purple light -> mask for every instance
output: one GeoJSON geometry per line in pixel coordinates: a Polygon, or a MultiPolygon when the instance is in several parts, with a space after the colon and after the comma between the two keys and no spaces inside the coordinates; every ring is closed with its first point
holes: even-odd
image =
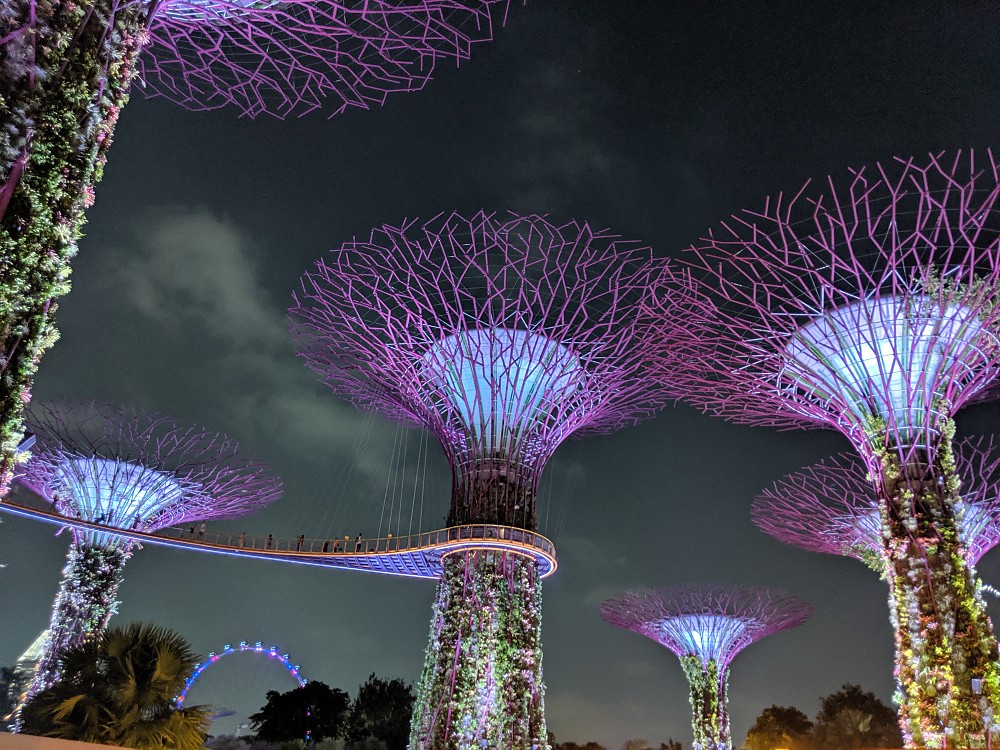
{"type": "MultiPolygon", "coordinates": [[[[865,465],[856,455],[845,453],[807,467],[781,479],[755,499],[752,510],[753,521],[761,530],[785,543],[810,551],[854,557],[867,562],[882,555],[884,548],[882,523],[878,506],[878,493],[865,465]]],[[[956,517],[967,559],[974,565],[1000,542],[1000,448],[993,437],[966,438],[955,445],[956,470],[961,483],[961,499],[956,502],[956,517]]]]}
{"type": "MultiPolygon", "coordinates": [[[[1000,169],[991,152],[977,160],[971,152],[896,160],[767,200],[761,210],[747,211],[732,218],[662,273],[661,296],[665,329],[686,339],[665,368],[687,392],[685,398],[708,412],[744,423],[782,427],[831,427],[845,435],[862,458],[882,512],[885,571],[890,581],[890,610],[895,632],[900,721],[907,746],[927,746],[936,732],[947,731],[949,744],[964,745],[983,727],[984,711],[1000,712],[1000,689],[988,678],[982,699],[971,691],[971,677],[998,659],[996,638],[962,541],[962,500],[951,454],[955,412],[969,402],[994,397],[1000,389],[1000,229],[997,225],[1000,169]]],[[[870,525],[870,514],[862,513],[856,529],[870,525]]]]}
{"type": "Polygon", "coordinates": [[[738,653],[751,644],[773,633],[802,624],[811,616],[812,608],[807,602],[778,590],[715,586],[682,585],[670,587],[630,591],[608,599],[600,607],[601,616],[612,625],[644,635],[666,647],[679,657],[694,656],[703,664],[716,663],[720,669],[727,667],[738,653]]]}
{"type": "Polygon", "coordinates": [[[73,542],[50,620],[50,635],[28,694],[33,695],[52,684],[60,672],[58,653],[103,630],[117,606],[116,595],[125,562],[131,555],[135,544],[113,533],[117,529],[148,532],[174,524],[243,515],[279,498],[282,484],[263,464],[243,456],[236,443],[221,435],[158,416],[92,404],[31,405],[26,423],[37,439],[29,461],[19,469],[15,479],[49,502],[63,516],[102,525],[101,531],[73,527],[73,542]]]}
{"type": "MultiPolygon", "coordinates": [[[[455,476],[448,526],[483,522],[534,530],[538,479],[556,448],[569,436],[612,431],[651,415],[672,396],[657,366],[672,341],[663,335],[648,298],[658,270],[648,249],[578,223],[557,225],[540,216],[480,214],[443,214],[428,222],[378,228],[368,239],[352,241],[333,251],[305,275],[291,311],[293,330],[305,361],[338,394],[364,409],[429,430],[441,444],[455,476]]],[[[410,745],[415,750],[431,750],[456,743],[527,748],[546,740],[542,701],[540,614],[528,614],[498,635],[506,610],[535,613],[539,603],[539,563],[496,546],[496,551],[460,543],[458,551],[445,555],[425,669],[419,688],[410,745]],[[508,662],[529,667],[496,671],[494,638],[517,644],[508,662]],[[470,605],[463,581],[477,581],[481,605],[470,605]]]]}
{"type": "Polygon", "coordinates": [[[349,107],[379,107],[391,93],[418,91],[429,81],[438,60],[468,60],[474,45],[492,39],[494,28],[505,21],[509,0],[408,0],[404,2],[367,1],[361,4],[329,0],[161,0],[148,23],[148,41],[138,61],[140,78],[148,95],[164,97],[196,110],[233,106],[248,117],[269,114],[281,117],[299,115],[325,107],[334,115],[349,107]]]}
{"type": "Polygon", "coordinates": [[[744,648],[770,634],[802,624],[812,615],[812,607],[804,601],[780,591],[755,588],[685,585],[626,592],[606,600],[600,607],[601,616],[612,625],[644,635],[669,649],[679,658],[689,684],[694,745],[710,750],[727,750],[732,747],[729,722],[727,689],[730,663],[744,648]]]}

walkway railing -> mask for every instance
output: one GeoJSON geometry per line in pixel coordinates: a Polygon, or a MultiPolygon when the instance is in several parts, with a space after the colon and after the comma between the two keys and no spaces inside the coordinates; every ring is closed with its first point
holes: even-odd
{"type": "Polygon", "coordinates": [[[355,537],[281,537],[232,531],[202,530],[201,524],[166,528],[153,532],[130,530],[65,517],[57,513],[49,506],[43,507],[8,496],[0,505],[1,511],[66,527],[109,533],[138,542],[239,556],[411,577],[438,579],[442,572],[442,560],[449,555],[467,550],[482,549],[508,552],[535,560],[543,578],[552,574],[557,566],[554,546],[550,540],[535,532],[514,527],[485,524],[471,524],[409,535],[373,538],[355,537]]]}

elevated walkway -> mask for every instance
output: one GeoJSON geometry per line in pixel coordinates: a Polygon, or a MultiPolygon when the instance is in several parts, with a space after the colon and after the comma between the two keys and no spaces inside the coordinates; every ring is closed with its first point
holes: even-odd
{"type": "MultiPolygon", "coordinates": [[[[290,538],[208,530],[200,532],[200,523],[185,527],[168,527],[152,533],[114,528],[114,535],[140,543],[297,564],[435,580],[441,577],[443,559],[450,555],[469,550],[488,550],[506,552],[531,559],[537,563],[541,577],[549,577],[557,568],[554,544],[542,535],[519,528],[485,524],[472,524],[403,536],[390,536],[379,538],[290,538]]],[[[0,512],[71,528],[85,529],[107,534],[111,526],[64,517],[38,498],[25,499],[9,496],[0,505],[0,512]]]]}

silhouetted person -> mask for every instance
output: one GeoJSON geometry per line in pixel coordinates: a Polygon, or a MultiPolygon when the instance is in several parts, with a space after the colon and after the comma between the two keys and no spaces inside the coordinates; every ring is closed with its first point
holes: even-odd
{"type": "Polygon", "coordinates": [[[362,541],[362,536],[360,532],[355,539],[355,553],[359,553],[361,551],[362,541]]]}
{"type": "Polygon", "coordinates": [[[268,534],[266,542],[266,549],[270,551],[273,547],[273,539],[272,534],[268,534]]]}
{"type": "Polygon", "coordinates": [[[296,551],[301,551],[305,539],[304,534],[300,534],[297,539],[296,547],[296,551]]]}

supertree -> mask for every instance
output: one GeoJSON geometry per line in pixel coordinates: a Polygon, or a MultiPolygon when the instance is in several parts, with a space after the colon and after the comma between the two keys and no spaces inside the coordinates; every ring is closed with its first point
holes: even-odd
{"type": "Polygon", "coordinates": [[[955,511],[960,495],[952,448],[954,412],[965,404],[996,393],[1000,363],[1000,251],[997,228],[998,171],[993,157],[977,162],[971,153],[902,160],[853,171],[848,179],[768,200],[762,210],[739,214],[664,272],[661,298],[667,329],[690,337],[670,363],[671,376],[683,381],[688,399],[705,410],[738,422],[787,428],[833,427],[846,436],[860,455],[875,483],[889,576],[901,726],[909,745],[962,744],[982,726],[981,706],[997,710],[1000,691],[996,641],[980,595],[974,569],[965,561],[955,511]],[[975,678],[982,679],[982,702],[971,690],[975,678]]]}
{"type": "MultiPolygon", "coordinates": [[[[851,557],[860,560],[885,578],[886,572],[883,534],[876,489],[864,464],[854,453],[843,453],[788,475],[760,494],[753,503],[751,513],[754,524],[764,532],[786,543],[806,550],[851,557]]],[[[973,566],[1000,541],[1000,451],[995,447],[993,438],[965,438],[955,445],[956,473],[961,483],[961,495],[955,506],[957,528],[966,559],[973,566]]]]}
{"type": "MultiPolygon", "coordinates": [[[[653,366],[666,344],[645,300],[656,272],[648,249],[577,222],[558,226],[542,217],[479,213],[468,218],[456,214],[374,230],[369,240],[347,242],[305,275],[291,312],[300,349],[309,366],[338,394],[362,408],[428,430],[439,440],[454,473],[448,524],[485,523],[534,529],[536,518],[536,492],[541,472],[558,446],[572,434],[609,432],[650,415],[669,397],[653,366]]],[[[540,641],[540,583],[535,562],[515,553],[466,550],[448,556],[438,589],[424,671],[419,684],[411,740],[412,750],[490,746],[525,750],[546,747],[540,641]]]]}
{"type": "Polygon", "coordinates": [[[69,291],[69,268],[96,185],[102,175],[117,119],[137,74],[144,90],[194,109],[211,109],[230,105],[246,116],[302,114],[328,105],[334,114],[348,107],[367,107],[382,103],[390,92],[419,90],[428,79],[437,59],[465,59],[474,43],[491,38],[494,25],[506,19],[507,0],[10,0],[0,4],[0,256],[5,260],[0,268],[0,497],[9,485],[12,458],[21,439],[22,411],[40,355],[55,341],[55,299],[69,291]]]}
{"type": "Polygon", "coordinates": [[[57,404],[31,406],[26,423],[37,439],[31,459],[17,470],[17,481],[51,503],[64,516],[106,526],[107,530],[72,529],[73,538],[50,620],[49,634],[28,695],[33,695],[51,685],[59,677],[59,653],[104,630],[117,605],[116,597],[124,567],[136,544],[113,534],[115,528],[151,532],[174,524],[242,516],[280,498],[282,482],[258,461],[245,457],[231,439],[170,418],[95,404],[57,404]]]}
{"type": "Polygon", "coordinates": [[[729,750],[732,746],[728,709],[728,684],[730,665],[735,656],[749,645],[775,632],[800,625],[812,615],[812,607],[805,601],[781,591],[761,588],[687,584],[662,588],[629,591],[606,600],[600,607],[601,616],[610,624],[644,635],[669,649],[678,657],[689,684],[692,715],[693,749],[698,750],[729,750]]]}

